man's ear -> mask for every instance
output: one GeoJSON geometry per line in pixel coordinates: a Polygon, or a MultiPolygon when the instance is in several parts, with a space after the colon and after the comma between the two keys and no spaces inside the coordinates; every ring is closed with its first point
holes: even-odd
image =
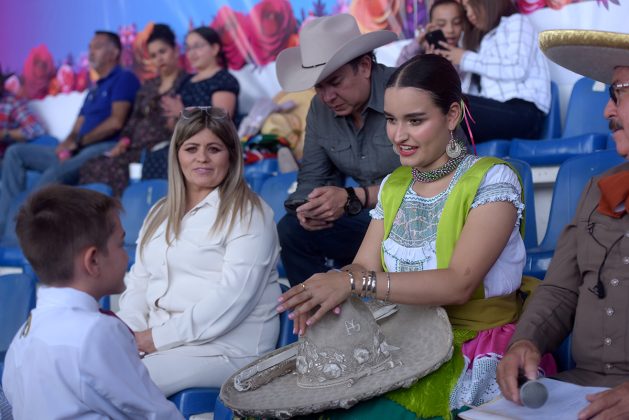
{"type": "Polygon", "coordinates": [[[100,273],[101,269],[100,265],[99,254],[100,254],[96,246],[90,246],[83,251],[81,261],[82,269],[92,277],[97,277],[100,273]]]}
{"type": "Polygon", "coordinates": [[[358,68],[361,75],[368,77],[370,77],[373,64],[373,62],[370,56],[366,55],[364,55],[359,62],[359,66],[358,68]]]}

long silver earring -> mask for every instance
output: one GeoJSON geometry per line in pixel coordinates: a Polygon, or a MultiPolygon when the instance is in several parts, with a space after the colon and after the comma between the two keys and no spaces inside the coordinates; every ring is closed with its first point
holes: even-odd
{"type": "Polygon", "coordinates": [[[461,146],[458,141],[454,138],[453,131],[450,131],[450,141],[449,141],[446,149],[446,153],[450,159],[455,159],[462,155],[463,150],[461,146]]]}

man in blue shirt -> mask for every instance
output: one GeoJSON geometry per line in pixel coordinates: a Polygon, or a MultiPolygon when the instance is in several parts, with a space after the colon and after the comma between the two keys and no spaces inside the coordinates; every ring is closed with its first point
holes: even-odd
{"type": "Polygon", "coordinates": [[[35,188],[54,182],[69,183],[76,183],[80,168],[86,161],[103,153],[113,147],[118,139],[118,135],[130,114],[135,96],[140,84],[135,75],[119,66],[119,61],[122,49],[119,37],[114,33],[103,31],[97,31],[89,44],[89,60],[91,68],[98,74],[99,78],[95,85],[90,89],[70,134],[55,148],[29,144],[15,144],[7,149],[2,170],[0,200],[0,233],[4,232],[8,210],[13,199],[26,188],[25,181],[26,170],[34,170],[42,173],[35,188]]]}

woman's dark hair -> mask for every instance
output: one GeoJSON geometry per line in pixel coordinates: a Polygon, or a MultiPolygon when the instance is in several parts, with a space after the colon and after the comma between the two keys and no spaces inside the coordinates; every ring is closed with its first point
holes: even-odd
{"type": "Polygon", "coordinates": [[[177,47],[176,46],[175,34],[169,26],[161,23],[155,24],[151,33],[147,41],[147,45],[154,41],[159,40],[167,44],[173,48],[177,47]]]}
{"type": "Polygon", "coordinates": [[[481,40],[486,33],[498,26],[502,17],[506,17],[518,13],[518,11],[512,0],[468,0],[469,7],[473,9],[477,16],[481,15],[485,22],[487,28],[480,29],[472,25],[464,34],[463,41],[463,47],[468,50],[477,51],[480,45],[481,40]]]}
{"type": "Polygon", "coordinates": [[[459,103],[464,98],[462,93],[460,77],[457,71],[447,59],[438,55],[432,54],[423,54],[414,57],[399,67],[391,76],[386,84],[386,88],[395,87],[410,87],[420,89],[429,93],[437,106],[441,109],[444,114],[448,112],[452,103],[459,103]]]}
{"type": "Polygon", "coordinates": [[[435,0],[432,4],[429,10],[429,21],[432,21],[433,15],[434,10],[439,6],[451,4],[456,6],[456,7],[460,9],[462,17],[465,18],[465,13],[463,8],[460,2],[456,0],[435,0]]]}
{"type": "Polygon", "coordinates": [[[209,27],[197,27],[189,32],[191,33],[195,33],[199,35],[207,41],[210,45],[217,44],[219,45],[218,61],[221,66],[227,67],[227,60],[223,49],[223,45],[219,35],[215,30],[209,27]]]}

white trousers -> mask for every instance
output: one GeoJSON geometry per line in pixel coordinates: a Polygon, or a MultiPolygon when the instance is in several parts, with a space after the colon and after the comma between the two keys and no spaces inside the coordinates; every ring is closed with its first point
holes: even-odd
{"type": "Polygon", "coordinates": [[[142,359],[152,379],[166,397],[184,389],[195,387],[220,387],[227,378],[237,370],[256,359],[255,357],[249,358],[229,358],[225,356],[189,356],[177,354],[167,351],[150,354],[142,359]]]}

